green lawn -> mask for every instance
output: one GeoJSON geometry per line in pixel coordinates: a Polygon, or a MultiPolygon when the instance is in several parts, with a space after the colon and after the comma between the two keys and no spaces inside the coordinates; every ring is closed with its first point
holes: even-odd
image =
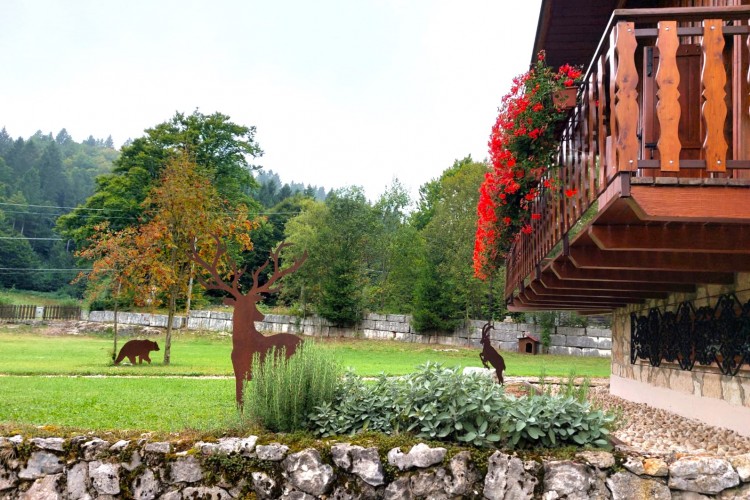
{"type": "MultiPolygon", "coordinates": [[[[153,365],[133,366],[112,366],[110,356],[112,340],[103,336],[46,335],[29,328],[12,328],[0,326],[0,428],[7,431],[17,424],[41,426],[48,425],[100,430],[143,430],[170,432],[192,429],[216,429],[235,418],[233,378],[207,379],[198,376],[231,376],[231,338],[178,333],[172,341],[172,365],[162,365],[162,351],[152,354],[153,365]],[[112,377],[112,375],[138,375],[142,377],[112,377]]],[[[342,365],[350,367],[362,376],[373,376],[383,372],[392,375],[408,374],[418,365],[427,361],[441,362],[445,366],[480,366],[479,349],[382,341],[326,339],[319,341],[335,352],[342,365]]],[[[567,376],[573,371],[579,376],[609,377],[609,359],[554,356],[531,356],[503,352],[508,368],[504,374],[511,376],[539,376],[543,371],[548,376],[567,376]]],[[[154,338],[163,349],[163,337],[154,338]]]]}

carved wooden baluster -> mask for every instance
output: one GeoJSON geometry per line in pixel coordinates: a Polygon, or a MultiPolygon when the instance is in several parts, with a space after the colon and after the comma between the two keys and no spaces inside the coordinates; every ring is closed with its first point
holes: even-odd
{"type": "Polygon", "coordinates": [[[604,89],[605,73],[605,57],[603,54],[598,58],[596,76],[597,84],[596,101],[597,105],[596,110],[597,157],[599,162],[599,186],[603,188],[607,183],[606,144],[606,136],[604,118],[604,109],[606,101],[606,97],[604,89]]]}
{"type": "Polygon", "coordinates": [[[638,150],[638,139],[639,107],[637,99],[638,95],[637,89],[638,75],[635,63],[635,51],[637,47],[633,23],[619,22],[617,28],[616,48],[618,61],[615,79],[617,101],[615,105],[615,112],[617,123],[617,135],[616,139],[617,155],[617,171],[630,171],[637,170],[638,150]]]}
{"type": "Polygon", "coordinates": [[[724,40],[721,20],[705,20],[703,24],[704,33],[702,46],[703,54],[703,65],[701,77],[704,90],[703,95],[705,99],[702,111],[706,126],[706,136],[703,147],[705,152],[706,163],[708,172],[726,172],[726,155],[728,147],[724,134],[724,129],[727,115],[726,96],[725,87],[727,79],[723,61],[724,40]]]}
{"type": "Polygon", "coordinates": [[[617,171],[617,158],[615,141],[618,133],[618,126],[615,109],[616,97],[616,87],[614,82],[617,71],[617,54],[616,47],[617,35],[619,28],[619,24],[613,27],[610,37],[610,43],[608,55],[609,65],[608,81],[610,82],[608,99],[609,105],[609,133],[606,158],[606,171],[607,179],[612,178],[617,171]]]}
{"type": "Polygon", "coordinates": [[[660,134],[657,145],[660,157],[661,171],[679,171],[679,160],[681,148],[678,132],[681,111],[679,103],[679,95],[678,87],[680,80],[676,56],[679,43],[677,35],[677,23],[673,21],[658,22],[658,36],[656,45],[659,50],[659,63],[656,74],[658,102],[656,108],[657,115],[659,120],[660,134]]]}
{"type": "Polygon", "coordinates": [[[596,137],[596,128],[599,124],[597,117],[596,87],[597,83],[596,78],[597,73],[592,70],[587,87],[586,97],[588,115],[587,124],[587,131],[586,172],[588,184],[588,200],[591,204],[596,198],[596,159],[598,155],[596,137]]]}

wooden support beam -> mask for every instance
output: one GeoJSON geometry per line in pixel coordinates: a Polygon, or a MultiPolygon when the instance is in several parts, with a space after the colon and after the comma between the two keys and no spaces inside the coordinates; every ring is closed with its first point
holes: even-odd
{"type": "Polygon", "coordinates": [[[588,297],[621,300],[630,303],[640,303],[647,299],[656,298],[663,299],[667,298],[668,294],[664,292],[655,292],[627,291],[614,289],[602,290],[572,289],[549,289],[544,286],[543,282],[534,280],[530,284],[530,288],[539,296],[557,298],[578,297],[583,298],[588,297]]]}
{"type": "Polygon", "coordinates": [[[554,261],[551,266],[552,271],[562,280],[585,280],[619,282],[619,281],[653,283],[688,284],[724,284],[731,285],[735,282],[733,273],[726,273],[697,271],[693,272],[651,271],[620,269],[616,270],[602,269],[580,269],[571,262],[567,261],[554,261]]]}
{"type": "Polygon", "coordinates": [[[741,225],[707,225],[685,224],[670,224],[666,225],[636,226],[632,225],[624,226],[601,226],[597,225],[589,227],[588,235],[598,248],[605,250],[620,250],[703,253],[750,254],[750,227],[741,225]]]}
{"type": "Polygon", "coordinates": [[[646,271],[719,272],[750,272],[750,259],[747,255],[725,254],[702,254],[667,252],[624,251],[603,251],[596,247],[590,246],[586,247],[572,247],[569,259],[577,268],[621,270],[625,269],[646,271]]]}
{"type": "Polygon", "coordinates": [[[527,288],[524,294],[523,294],[528,301],[539,304],[565,304],[576,305],[580,307],[589,307],[593,306],[600,307],[622,307],[629,303],[637,303],[641,302],[640,300],[632,301],[608,298],[578,297],[552,298],[547,297],[536,294],[531,288],[527,288]]]}
{"type": "Polygon", "coordinates": [[[572,280],[561,280],[552,271],[542,272],[541,281],[547,289],[576,290],[580,289],[585,290],[593,290],[606,291],[610,290],[633,291],[637,291],[661,293],[692,293],[696,289],[695,285],[687,284],[657,283],[634,282],[620,281],[594,281],[572,280]]]}
{"type": "Polygon", "coordinates": [[[513,306],[519,309],[511,309],[509,305],[509,310],[517,310],[521,311],[526,310],[536,311],[543,310],[561,310],[584,311],[595,311],[600,314],[602,310],[609,311],[615,308],[610,306],[573,304],[566,302],[535,302],[523,296],[519,295],[514,297],[513,306]]]}
{"type": "Polygon", "coordinates": [[[630,198],[626,200],[636,214],[641,220],[673,222],[693,222],[704,223],[711,222],[750,223],[750,204],[747,200],[750,196],[750,191],[747,187],[697,186],[658,186],[630,185],[630,198]]]}

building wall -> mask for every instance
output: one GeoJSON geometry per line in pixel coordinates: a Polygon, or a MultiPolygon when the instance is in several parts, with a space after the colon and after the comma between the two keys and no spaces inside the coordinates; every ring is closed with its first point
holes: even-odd
{"type": "Polygon", "coordinates": [[[695,307],[714,306],[719,296],[733,291],[744,304],[750,297],[750,274],[740,274],[735,286],[700,286],[694,294],[674,294],[664,300],[653,300],[644,305],[634,305],[619,309],[612,316],[612,363],[611,392],[621,397],[671,411],[687,417],[700,419],[710,424],[731,429],[750,437],[750,370],[747,365],[735,376],[723,376],[717,366],[700,366],[696,364],[692,371],[683,371],[675,364],[663,363],[658,367],[652,367],[647,361],[638,360],[632,365],[630,361],[631,312],[644,316],[651,307],[658,307],[663,311],[675,311],[680,302],[692,300],[695,307]]]}

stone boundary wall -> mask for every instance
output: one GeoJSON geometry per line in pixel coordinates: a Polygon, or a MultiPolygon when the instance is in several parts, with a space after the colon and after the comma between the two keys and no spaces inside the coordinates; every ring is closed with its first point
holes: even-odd
{"type": "MultiPolygon", "coordinates": [[[[449,335],[443,334],[426,335],[414,332],[411,326],[411,317],[407,315],[377,314],[367,314],[357,329],[336,328],[324,319],[317,316],[302,318],[296,316],[267,314],[263,322],[255,323],[259,331],[269,333],[287,333],[329,337],[352,337],[372,339],[391,339],[405,342],[479,346],[482,327],[486,321],[472,320],[449,335]]],[[[551,336],[550,354],[609,357],[611,353],[611,333],[610,329],[557,327],[551,336]]],[[[227,332],[232,331],[232,312],[191,311],[189,317],[175,316],[173,328],[227,332]]],[[[518,338],[527,333],[539,337],[541,333],[541,327],[537,325],[507,322],[497,322],[491,333],[493,345],[503,351],[517,352],[518,348],[518,338]]],[[[166,327],[168,316],[139,313],[121,312],[118,316],[118,322],[149,327],[166,327]]],[[[87,319],[96,322],[114,322],[113,311],[91,311],[87,319]]]]}
{"type": "Polygon", "coordinates": [[[418,444],[408,449],[393,448],[387,451],[342,443],[322,444],[296,451],[281,443],[260,443],[257,437],[223,438],[216,442],[182,444],[178,450],[169,442],[119,441],[112,443],[92,436],[37,438],[27,440],[19,435],[8,438],[0,437],[0,500],[121,498],[179,500],[186,499],[281,498],[305,500],[319,498],[352,499],[472,498],[499,499],[575,498],[622,499],[750,498],[750,454],[724,459],[707,456],[674,456],[658,458],[593,451],[578,452],[572,461],[538,457],[528,460],[497,450],[489,456],[465,451],[449,453],[445,448],[418,444]]]}

